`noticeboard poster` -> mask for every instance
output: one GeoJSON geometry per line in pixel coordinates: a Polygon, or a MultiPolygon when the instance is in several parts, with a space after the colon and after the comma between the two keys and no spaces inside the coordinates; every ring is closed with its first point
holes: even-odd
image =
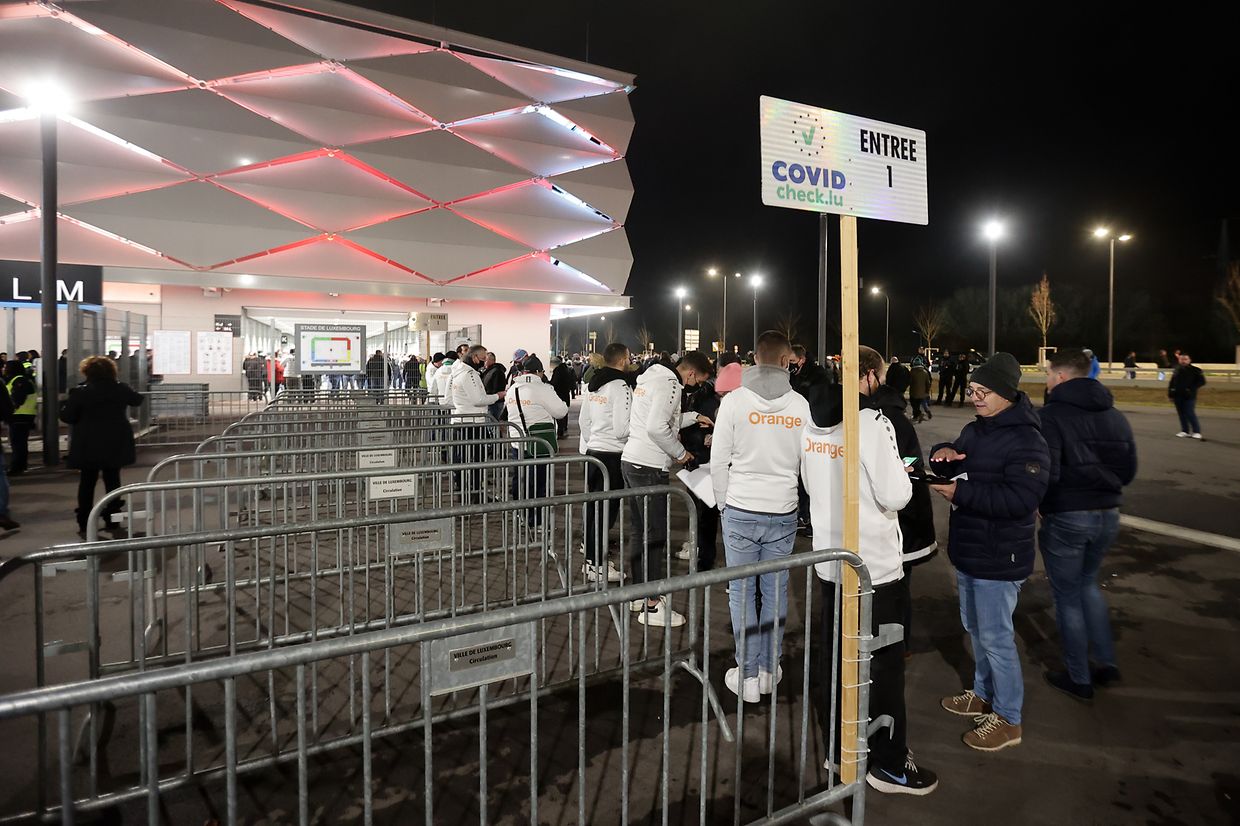
{"type": "Polygon", "coordinates": [[[357,374],[363,372],[365,360],[365,342],[366,328],[361,325],[296,324],[295,334],[298,365],[302,374],[357,374]]]}
{"type": "Polygon", "coordinates": [[[155,374],[166,375],[189,375],[191,371],[191,335],[189,331],[155,330],[152,335],[152,369],[155,374]]]}
{"type": "Polygon", "coordinates": [[[231,331],[198,331],[197,335],[196,350],[196,373],[206,375],[227,375],[233,373],[233,337],[231,331]]]}

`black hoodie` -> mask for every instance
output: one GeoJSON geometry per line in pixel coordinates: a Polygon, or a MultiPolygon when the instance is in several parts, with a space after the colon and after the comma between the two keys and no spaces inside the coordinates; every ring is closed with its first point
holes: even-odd
{"type": "MultiPolygon", "coordinates": [[[[938,551],[931,496],[928,486],[923,483],[914,483],[911,501],[898,514],[902,534],[904,560],[906,564],[918,564],[931,558],[938,551]]],[[[882,385],[870,396],[861,398],[861,407],[879,410],[891,421],[896,435],[897,445],[902,458],[912,457],[916,459],[912,466],[915,473],[921,472],[924,460],[916,430],[905,413],[906,403],[899,389],[882,385]]]]}

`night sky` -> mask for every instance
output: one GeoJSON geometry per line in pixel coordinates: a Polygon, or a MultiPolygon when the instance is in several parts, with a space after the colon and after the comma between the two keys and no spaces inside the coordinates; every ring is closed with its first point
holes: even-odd
{"type": "MultiPolygon", "coordinates": [[[[1149,322],[1116,340],[1116,350],[1188,347],[1202,360],[1230,359],[1233,352],[1213,305],[1223,220],[1240,216],[1235,43],[1240,4],[1169,8],[1135,18],[1132,4],[994,4],[679,2],[642,3],[365,0],[361,5],[634,73],[637,87],[631,98],[637,125],[627,158],[637,193],[626,225],[635,259],[627,293],[633,298],[621,335],[647,324],[661,347],[672,347],[677,322],[671,288],[681,282],[704,303],[703,328],[711,334],[718,316],[719,287],[705,278],[706,267],[763,273],[768,286],[759,294],[759,327],[773,326],[783,314],[800,312],[801,339],[814,345],[818,216],[760,204],[757,99],[765,94],[922,129],[928,134],[929,226],[859,222],[861,275],[866,286],[879,283],[891,293],[893,350],[907,353],[916,343],[911,316],[918,305],[987,282],[987,252],[978,230],[985,218],[998,215],[1010,229],[999,250],[999,289],[1031,286],[1045,270],[1053,287],[1074,288],[1074,309],[1098,335],[1086,341],[1057,342],[1105,349],[1107,248],[1089,233],[1099,223],[1136,235],[1116,258],[1119,305],[1145,293],[1149,322]]],[[[752,333],[750,291],[729,289],[729,339],[744,343],[752,333]]],[[[862,342],[882,347],[884,301],[862,295],[862,342]]],[[[832,218],[832,305],[838,295],[838,255],[832,218]]],[[[1232,239],[1230,258],[1240,254],[1240,237],[1232,239]]]]}

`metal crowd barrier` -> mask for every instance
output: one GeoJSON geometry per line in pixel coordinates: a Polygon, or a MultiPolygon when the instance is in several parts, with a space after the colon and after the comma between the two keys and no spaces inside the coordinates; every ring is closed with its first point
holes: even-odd
{"type": "MultiPolygon", "coordinates": [[[[144,482],[121,486],[97,500],[87,520],[87,540],[98,540],[101,520],[108,515],[129,531],[161,536],[271,524],[300,524],[320,519],[367,515],[379,509],[413,510],[452,502],[505,501],[565,493],[584,488],[588,466],[605,471],[598,458],[573,454],[545,458],[528,465],[512,457],[513,448],[530,449],[542,443],[535,437],[489,439],[450,440],[423,452],[431,460],[422,466],[401,465],[397,461],[402,450],[392,447],[357,452],[360,467],[309,473],[274,473],[245,476],[219,475],[168,482],[144,482]],[[463,463],[438,455],[440,451],[466,459],[463,463]],[[522,470],[533,466],[538,474],[522,470]]],[[[230,460],[242,454],[224,454],[230,460]]],[[[202,458],[222,458],[203,453],[202,458]]]]}
{"type": "Polygon", "coordinates": [[[250,428],[248,432],[238,430],[205,439],[195,448],[195,452],[203,454],[255,450],[278,451],[310,447],[329,448],[347,446],[385,446],[401,443],[434,443],[441,440],[481,438],[488,432],[499,432],[511,437],[525,436],[525,431],[515,422],[504,422],[448,419],[441,423],[390,426],[382,421],[356,420],[350,428],[341,423],[330,429],[308,427],[299,430],[274,426],[250,428]]]}
{"type": "Polygon", "coordinates": [[[425,388],[410,388],[340,389],[336,390],[319,388],[309,389],[291,387],[286,384],[286,388],[271,401],[271,407],[311,407],[323,409],[334,408],[363,407],[377,405],[414,405],[427,404],[432,397],[425,388]]]}
{"type": "Polygon", "coordinates": [[[215,391],[188,389],[162,390],[156,386],[143,394],[144,404],[137,409],[136,442],[142,446],[164,446],[193,445],[210,436],[222,432],[224,428],[249,413],[258,411],[267,403],[262,400],[251,400],[247,391],[215,391]]]}
{"type": "MultiPolygon", "coordinates": [[[[420,524],[453,504],[450,494],[437,492],[436,475],[460,470],[467,466],[371,471],[351,475],[367,481],[360,492],[365,507],[324,509],[315,519],[274,519],[138,538],[121,545],[114,542],[68,546],[40,568],[52,572],[74,565],[85,569],[84,602],[55,612],[60,633],[75,639],[36,647],[36,674],[44,674],[47,657],[86,652],[88,677],[265,645],[287,644],[446,613],[489,609],[496,604],[546,598],[549,588],[563,590],[583,581],[582,526],[588,501],[595,517],[604,521],[615,497],[606,492],[566,500],[569,479],[601,464],[594,457],[568,456],[549,459],[509,460],[501,468],[517,481],[510,497],[494,501],[475,519],[437,517],[412,533],[374,527],[397,521],[420,524]],[[101,579],[100,558],[126,551],[125,568],[101,579]],[[534,499],[529,472],[546,474],[550,496],[534,499]],[[104,635],[104,629],[126,629],[123,635],[104,635]],[[432,491],[428,497],[416,496],[416,488],[432,491]],[[211,637],[208,627],[216,627],[223,636],[211,637]],[[539,549],[548,550],[549,565],[539,549]]],[[[36,583],[36,625],[40,638],[45,624],[41,580],[36,583]]],[[[630,514],[618,512],[620,547],[631,541],[630,514]]],[[[649,489],[618,493],[622,502],[648,505],[649,489]]],[[[0,583],[24,564],[20,558],[0,566],[0,583]]],[[[251,480],[227,480],[227,486],[249,486],[251,480]]]]}
{"type": "MultiPolygon", "coordinates": [[[[406,430],[372,431],[392,435],[378,450],[369,445],[355,445],[250,450],[215,453],[191,453],[175,454],[157,462],[148,473],[146,482],[183,481],[206,479],[274,476],[284,474],[354,470],[380,466],[409,467],[444,463],[455,447],[473,446],[479,449],[471,452],[477,460],[486,462],[506,460],[514,449],[529,453],[543,444],[541,438],[526,436],[490,435],[481,440],[473,438],[422,439],[406,430]]],[[[447,436],[460,436],[461,429],[447,432],[447,436]]]]}
{"type": "MultiPolygon", "coordinates": [[[[256,816],[284,816],[301,824],[359,819],[363,823],[563,822],[592,823],[671,822],[780,824],[797,822],[864,823],[869,654],[879,642],[862,632],[856,707],[842,709],[832,645],[839,637],[839,615],[821,620],[815,564],[838,559],[856,568],[860,582],[860,628],[871,628],[870,579],[858,556],[841,550],[818,550],[769,561],[675,577],[644,585],[604,588],[402,626],[1,696],[0,729],[8,746],[34,756],[11,774],[4,816],[73,823],[79,814],[106,814],[118,822],[195,823],[211,817],[231,826],[256,816]],[[783,681],[756,705],[727,704],[736,711],[720,718],[715,691],[734,647],[721,583],[746,594],[760,574],[790,577],[783,681]],[[666,595],[690,617],[684,628],[654,631],[629,621],[625,604],[652,591],[666,595]],[[109,707],[116,723],[107,749],[75,753],[75,731],[109,707]],[[861,721],[856,742],[835,746],[839,718],[861,721]],[[831,766],[855,764],[855,781],[842,785],[831,766]],[[851,803],[849,817],[826,810],[851,803]]],[[[105,554],[98,546],[42,551],[29,561],[46,561],[66,553],[105,554]]],[[[432,518],[486,512],[491,506],[444,511],[432,518]]]]}

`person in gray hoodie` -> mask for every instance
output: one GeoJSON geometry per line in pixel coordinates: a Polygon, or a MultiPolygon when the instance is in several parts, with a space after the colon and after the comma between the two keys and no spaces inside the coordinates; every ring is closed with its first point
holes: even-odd
{"type": "MultiPolygon", "coordinates": [[[[719,407],[712,444],[710,469],[716,501],[722,513],[726,563],[730,566],[785,557],[791,554],[797,530],[798,488],[802,430],[810,417],[809,402],[791,388],[788,367],[793,351],[786,335],[769,330],[758,337],[754,366],[744,369],[740,388],[725,397],[719,407]]],[[[729,595],[738,666],[725,673],[725,685],[744,702],[757,702],[762,694],[771,694],[783,673],[778,664],[787,609],[787,571],[730,583],[729,595]]]]}

